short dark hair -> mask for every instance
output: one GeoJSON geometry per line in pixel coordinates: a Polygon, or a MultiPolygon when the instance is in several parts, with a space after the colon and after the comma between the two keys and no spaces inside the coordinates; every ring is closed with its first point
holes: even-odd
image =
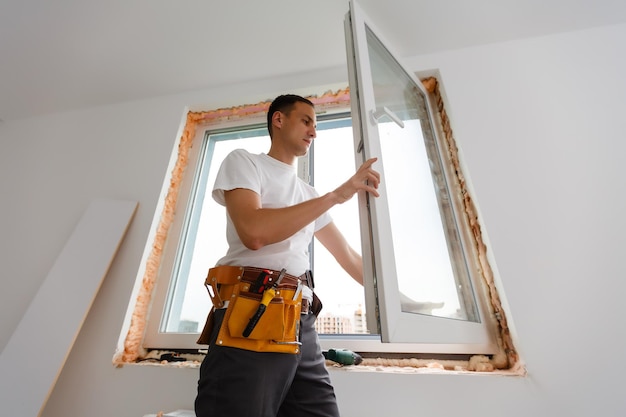
{"type": "Polygon", "coordinates": [[[295,103],[300,102],[310,105],[312,108],[315,105],[309,100],[305,98],[298,95],[290,94],[285,94],[277,97],[273,100],[268,110],[267,115],[267,127],[271,139],[272,136],[272,118],[274,113],[278,111],[288,114],[294,107],[295,103]]]}

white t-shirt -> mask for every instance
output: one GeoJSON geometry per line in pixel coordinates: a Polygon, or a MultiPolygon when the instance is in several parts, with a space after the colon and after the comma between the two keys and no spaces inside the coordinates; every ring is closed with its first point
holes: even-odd
{"type": "MultiPolygon", "coordinates": [[[[242,149],[237,149],[229,154],[224,160],[218,172],[212,193],[213,198],[221,205],[225,205],[224,191],[242,188],[252,190],[260,196],[262,208],[280,208],[294,205],[319,196],[314,188],[297,177],[295,167],[279,161],[265,154],[252,154],[242,149]]],[[[328,213],[324,213],[313,222],[284,241],[268,245],[256,250],[250,250],[243,245],[230,218],[227,213],[227,239],[229,246],[227,254],[218,261],[217,265],[228,265],[251,266],[278,270],[285,268],[290,275],[299,276],[310,268],[309,255],[309,246],[313,238],[314,233],[330,223],[332,219],[328,213]]]]}

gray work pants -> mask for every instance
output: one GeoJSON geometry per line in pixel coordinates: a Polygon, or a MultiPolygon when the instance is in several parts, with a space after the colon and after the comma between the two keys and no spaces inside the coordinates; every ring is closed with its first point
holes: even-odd
{"type": "Polygon", "coordinates": [[[314,328],[315,314],[301,315],[301,352],[297,354],[257,352],[215,345],[216,336],[224,316],[224,310],[215,310],[215,323],[208,352],[201,365],[197,396],[195,402],[196,417],[338,417],[339,415],[334,392],[320,347],[318,336],[314,328]]]}

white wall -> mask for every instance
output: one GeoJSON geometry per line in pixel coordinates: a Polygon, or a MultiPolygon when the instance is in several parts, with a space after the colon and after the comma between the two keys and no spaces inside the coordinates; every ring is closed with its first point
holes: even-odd
{"type": "MultiPolygon", "coordinates": [[[[599,29],[417,57],[408,61],[414,70],[440,68],[450,105],[453,126],[482,216],[516,332],[517,346],[527,365],[527,378],[469,375],[396,375],[332,371],[343,417],[392,415],[473,416],[592,416],[625,416],[626,401],[619,391],[626,368],[622,356],[626,349],[626,338],[620,306],[626,290],[623,254],[626,243],[626,181],[619,165],[626,153],[626,80],[626,59],[623,52],[626,24],[599,29]]],[[[345,70],[338,70],[259,82],[0,124],[1,249],[0,346],[4,346],[89,201],[96,196],[137,200],[141,203],[124,243],[98,295],[42,416],[47,417],[88,416],[141,416],[146,413],[192,407],[198,370],[131,366],[115,370],[111,362],[165,172],[185,107],[196,106],[206,109],[259,101],[298,87],[345,81],[345,70]]],[[[45,342],[33,334],[33,342],[41,345],[41,356],[15,360],[46,361],[45,342]]]]}

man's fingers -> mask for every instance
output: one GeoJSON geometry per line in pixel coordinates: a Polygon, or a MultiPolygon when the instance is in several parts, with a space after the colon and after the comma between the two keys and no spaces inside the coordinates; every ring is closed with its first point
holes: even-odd
{"type": "Polygon", "coordinates": [[[375,197],[379,197],[379,194],[376,188],[371,186],[370,186],[366,188],[366,191],[371,194],[375,196],[375,197]]]}
{"type": "Polygon", "coordinates": [[[378,158],[376,157],[374,157],[367,160],[361,165],[361,169],[368,169],[372,164],[376,162],[378,158]]]}
{"type": "Polygon", "coordinates": [[[378,158],[371,158],[362,163],[362,164],[357,171],[364,171],[370,169],[371,169],[372,165],[376,162],[378,158]]]}
{"type": "Polygon", "coordinates": [[[378,158],[374,157],[369,159],[363,163],[359,170],[367,175],[365,180],[369,182],[374,188],[377,188],[380,181],[380,176],[379,172],[372,168],[372,165],[376,162],[378,158]]]}

